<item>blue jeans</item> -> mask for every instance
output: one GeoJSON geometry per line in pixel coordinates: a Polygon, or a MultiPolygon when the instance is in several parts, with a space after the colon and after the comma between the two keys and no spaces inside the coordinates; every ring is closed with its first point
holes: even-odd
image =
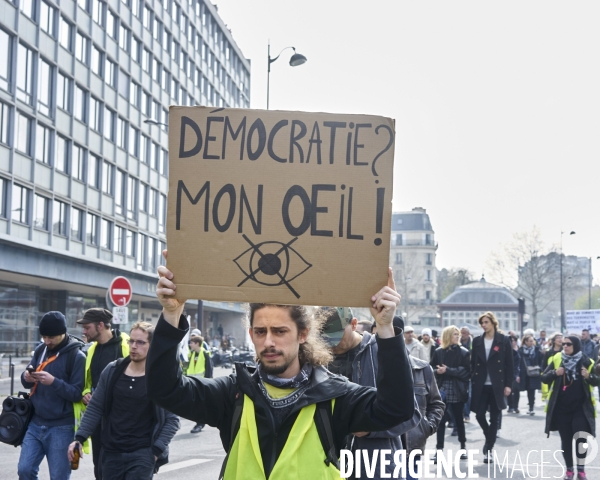
{"type": "Polygon", "coordinates": [[[51,480],[70,480],[71,472],[70,462],[67,457],[68,446],[74,440],[74,425],[58,426],[49,427],[37,425],[31,422],[25,435],[22,446],[18,466],[18,474],[19,480],[38,480],[39,466],[46,455],[51,480]]]}

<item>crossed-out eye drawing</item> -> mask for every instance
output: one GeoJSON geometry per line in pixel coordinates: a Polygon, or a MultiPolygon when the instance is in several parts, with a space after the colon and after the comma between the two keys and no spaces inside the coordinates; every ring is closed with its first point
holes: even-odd
{"type": "Polygon", "coordinates": [[[255,245],[245,234],[241,235],[251,246],[233,260],[246,277],[237,285],[242,286],[246,281],[250,280],[265,286],[276,286],[285,285],[299,300],[300,294],[292,287],[291,282],[312,267],[291,245],[299,238],[295,237],[287,243],[276,241],[266,241],[255,245]]]}

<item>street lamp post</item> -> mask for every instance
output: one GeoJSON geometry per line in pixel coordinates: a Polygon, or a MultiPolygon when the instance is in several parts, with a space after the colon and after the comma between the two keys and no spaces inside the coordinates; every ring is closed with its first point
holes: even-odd
{"type": "Polygon", "coordinates": [[[270,53],[270,40],[268,46],[268,65],[267,88],[267,110],[269,110],[270,81],[271,64],[276,61],[285,50],[290,48],[294,50],[294,53],[291,57],[289,61],[289,65],[293,67],[301,65],[306,63],[307,59],[304,55],[297,53],[295,47],[291,46],[285,47],[275,58],[271,58],[270,53]]]}
{"type": "MultiPolygon", "coordinates": [[[[563,259],[564,257],[563,252],[562,241],[564,232],[561,230],[560,255],[560,320],[561,332],[564,333],[566,329],[565,315],[564,302],[564,289],[563,266],[563,259]]],[[[568,235],[573,235],[577,233],[575,231],[571,231],[568,235]]]]}
{"type": "Polygon", "coordinates": [[[152,119],[147,119],[142,122],[151,125],[163,126],[168,127],[168,124],[163,123],[152,119]]]}

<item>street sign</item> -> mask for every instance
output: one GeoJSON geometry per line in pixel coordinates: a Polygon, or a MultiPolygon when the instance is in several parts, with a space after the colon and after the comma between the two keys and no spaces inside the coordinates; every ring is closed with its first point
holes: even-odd
{"type": "Polygon", "coordinates": [[[121,307],[117,306],[112,308],[113,316],[112,323],[117,324],[127,324],[128,322],[128,307],[121,307]]]}
{"type": "Polygon", "coordinates": [[[110,298],[114,305],[122,307],[128,305],[132,297],[132,287],[130,281],[124,277],[120,276],[114,279],[111,283],[109,290],[109,294],[110,298]]]}

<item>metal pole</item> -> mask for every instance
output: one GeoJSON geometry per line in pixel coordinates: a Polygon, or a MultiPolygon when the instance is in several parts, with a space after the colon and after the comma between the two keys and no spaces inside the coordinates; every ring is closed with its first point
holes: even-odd
{"type": "Polygon", "coordinates": [[[14,391],[14,366],[12,362],[12,355],[10,355],[9,358],[9,369],[11,381],[10,384],[10,395],[13,395],[14,391]]]}
{"type": "Polygon", "coordinates": [[[588,304],[588,309],[591,310],[592,308],[592,280],[592,257],[590,257],[589,260],[589,282],[588,289],[589,287],[588,304]]]}
{"type": "Polygon", "coordinates": [[[201,330],[202,331],[205,338],[208,332],[204,332],[203,319],[203,301],[198,299],[197,325],[197,328],[201,330]]]}
{"type": "Polygon", "coordinates": [[[561,332],[564,333],[565,331],[564,306],[564,298],[563,275],[563,260],[562,237],[562,231],[561,233],[561,237],[560,260],[560,320],[561,332]]]}
{"type": "Polygon", "coordinates": [[[270,84],[270,67],[271,63],[270,50],[270,39],[268,42],[268,66],[267,87],[267,100],[266,107],[268,111],[269,109],[269,104],[270,84]]]}

